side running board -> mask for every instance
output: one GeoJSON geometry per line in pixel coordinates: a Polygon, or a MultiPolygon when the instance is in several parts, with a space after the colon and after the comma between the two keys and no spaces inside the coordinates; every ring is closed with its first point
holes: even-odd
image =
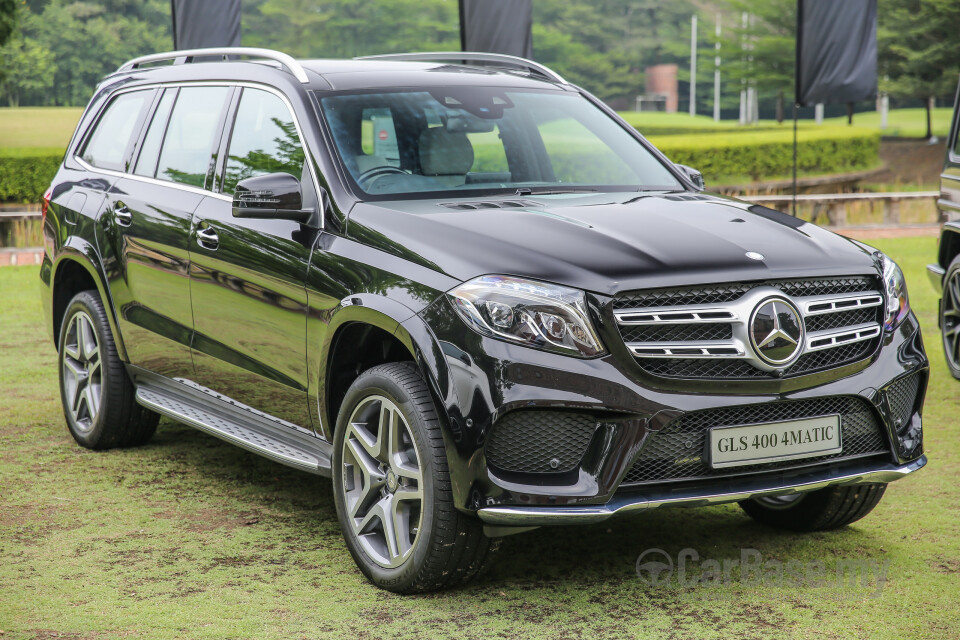
{"type": "Polygon", "coordinates": [[[144,379],[138,375],[136,400],[144,407],[277,462],[318,475],[330,477],[330,445],[314,436],[299,432],[295,426],[270,419],[266,416],[185,385],[171,380],[144,379]]]}

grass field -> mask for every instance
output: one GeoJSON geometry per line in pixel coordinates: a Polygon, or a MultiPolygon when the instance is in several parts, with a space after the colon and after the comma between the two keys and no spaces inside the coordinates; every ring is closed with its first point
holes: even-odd
{"type": "Polygon", "coordinates": [[[0,108],[0,149],[19,148],[57,148],[61,151],[66,147],[84,109],[77,107],[20,107],[18,108],[0,108]]]}
{"type": "Polygon", "coordinates": [[[923,276],[923,264],[935,254],[935,241],[927,237],[875,242],[903,264],[934,368],[925,410],[927,469],[892,486],[872,515],[845,530],[809,535],[784,534],[755,525],[733,505],[691,510],[664,510],[599,526],[539,530],[509,538],[489,576],[461,591],[403,598],[372,588],[354,566],[338,532],[329,481],[290,470],[165,419],[152,443],[142,448],[98,453],[78,448],[66,432],[59,406],[54,351],[41,322],[36,268],[0,268],[0,383],[3,387],[0,443],[0,638],[117,638],[456,638],[460,639],[647,638],[956,638],[960,635],[960,422],[960,386],[946,372],[935,324],[936,297],[923,276]],[[844,588],[754,586],[737,581],[722,586],[648,587],[636,577],[635,562],[644,549],[661,548],[673,556],[688,546],[711,558],[738,558],[742,548],[758,549],[765,560],[823,562],[829,575],[844,558],[889,562],[886,584],[844,588]]]}

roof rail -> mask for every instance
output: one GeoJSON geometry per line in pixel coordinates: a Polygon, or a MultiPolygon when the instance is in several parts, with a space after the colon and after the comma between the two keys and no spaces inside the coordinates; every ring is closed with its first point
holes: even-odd
{"type": "Polygon", "coordinates": [[[132,59],[126,62],[118,68],[118,72],[136,69],[145,64],[164,61],[173,60],[175,65],[193,62],[194,58],[207,57],[220,57],[225,61],[231,56],[238,56],[271,60],[277,62],[283,67],[287,68],[300,82],[306,84],[309,80],[301,64],[288,54],[264,48],[233,47],[192,49],[153,54],[132,59]]]}
{"type": "Polygon", "coordinates": [[[416,52],[412,53],[404,53],[386,54],[358,57],[357,60],[372,60],[425,61],[460,61],[467,65],[470,61],[497,63],[507,66],[525,69],[548,80],[562,84],[568,84],[561,76],[545,66],[524,58],[503,54],[480,52],[416,52]]]}

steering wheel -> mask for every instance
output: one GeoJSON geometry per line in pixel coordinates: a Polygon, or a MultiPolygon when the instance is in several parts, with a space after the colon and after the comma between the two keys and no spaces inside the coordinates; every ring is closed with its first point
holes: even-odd
{"type": "Polygon", "coordinates": [[[358,183],[363,183],[382,176],[392,174],[397,174],[408,175],[407,172],[397,167],[388,165],[384,166],[378,166],[361,173],[356,179],[358,183]]]}

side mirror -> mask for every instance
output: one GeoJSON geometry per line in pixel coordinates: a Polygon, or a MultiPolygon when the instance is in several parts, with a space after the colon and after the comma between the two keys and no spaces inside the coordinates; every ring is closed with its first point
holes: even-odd
{"type": "Polygon", "coordinates": [[[306,223],[310,219],[312,212],[302,208],[301,186],[299,180],[286,173],[273,173],[243,179],[237,183],[233,199],[232,212],[233,217],[244,218],[285,219],[306,223]]]}
{"type": "Polygon", "coordinates": [[[705,188],[704,180],[702,174],[697,170],[688,166],[678,164],[676,165],[693,184],[699,190],[704,190],[705,188]]]}

